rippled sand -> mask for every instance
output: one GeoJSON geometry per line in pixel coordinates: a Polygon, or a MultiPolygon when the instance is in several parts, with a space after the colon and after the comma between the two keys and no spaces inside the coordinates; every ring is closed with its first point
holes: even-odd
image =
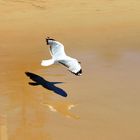
{"type": "Polygon", "coordinates": [[[139,132],[140,128],[140,100],[139,102],[140,94],[140,39],[140,2],[137,0],[96,0],[80,1],[32,0],[0,0],[0,65],[0,83],[0,140],[90,140],[139,140],[140,136],[139,132]],[[44,40],[46,36],[54,37],[65,45],[66,52],[70,55],[77,58],[82,62],[83,74],[81,77],[77,77],[68,72],[63,66],[57,65],[45,68],[40,66],[41,60],[50,57],[48,49],[44,40]],[[68,97],[63,97],[40,86],[32,86],[27,83],[32,81],[25,74],[27,71],[35,74],[50,82],[64,82],[56,86],[62,89],[67,93],[68,97]]]}

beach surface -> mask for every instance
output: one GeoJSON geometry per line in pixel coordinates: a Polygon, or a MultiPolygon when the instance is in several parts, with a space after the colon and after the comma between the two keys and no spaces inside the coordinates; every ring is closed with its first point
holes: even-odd
{"type": "Polygon", "coordinates": [[[140,66],[140,1],[136,0],[87,0],[67,1],[63,0],[59,1],[53,0],[0,0],[0,65],[1,63],[0,72],[0,140],[140,140],[140,66]],[[47,46],[45,40],[47,36],[54,38],[64,44],[66,53],[71,56],[78,59],[81,63],[83,71],[83,76],[78,76],[72,75],[66,68],[60,65],[54,65],[50,67],[42,67],[40,64],[42,60],[50,58],[50,54],[47,46]],[[42,79],[50,83],[57,82],[64,82],[55,85],[66,92],[67,97],[62,96],[53,91],[47,89],[40,85],[34,86],[28,83],[33,81],[24,72],[29,72],[36,75],[42,79]]]}

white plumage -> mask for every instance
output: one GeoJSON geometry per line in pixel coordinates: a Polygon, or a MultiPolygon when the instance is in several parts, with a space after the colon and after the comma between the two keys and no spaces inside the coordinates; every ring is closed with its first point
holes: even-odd
{"type": "Polygon", "coordinates": [[[56,63],[59,63],[67,67],[69,71],[76,75],[78,75],[78,76],[82,74],[82,71],[81,66],[77,59],[75,59],[66,55],[65,53],[63,44],[62,44],[59,42],[53,39],[49,38],[46,39],[47,45],[50,45],[50,51],[52,58],[48,60],[42,60],[41,65],[44,66],[49,66],[56,63]]]}

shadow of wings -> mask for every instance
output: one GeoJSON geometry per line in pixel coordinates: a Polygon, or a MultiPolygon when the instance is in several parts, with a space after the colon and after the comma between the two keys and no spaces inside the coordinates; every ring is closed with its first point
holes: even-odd
{"type": "Polygon", "coordinates": [[[33,86],[37,86],[40,85],[46,89],[47,89],[54,92],[55,93],[64,97],[67,97],[67,93],[62,89],[54,85],[64,83],[62,82],[51,82],[46,80],[42,77],[33,73],[29,72],[25,72],[26,76],[27,76],[34,82],[29,82],[29,84],[33,86]]]}

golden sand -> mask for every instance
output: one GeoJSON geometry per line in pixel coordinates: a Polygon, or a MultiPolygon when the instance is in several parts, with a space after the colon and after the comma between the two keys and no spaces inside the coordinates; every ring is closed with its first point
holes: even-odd
{"type": "Polygon", "coordinates": [[[95,0],[79,1],[33,0],[0,0],[0,65],[0,84],[0,140],[140,140],[140,119],[140,104],[139,100],[140,96],[140,73],[140,15],[140,2],[137,0],[95,0]],[[56,65],[45,68],[40,66],[41,59],[49,59],[50,55],[44,39],[47,35],[58,40],[64,44],[67,53],[71,56],[75,57],[82,62],[83,74],[81,77],[77,77],[68,72],[63,66],[56,65]],[[65,82],[56,86],[66,91],[68,95],[66,98],[59,95],[40,86],[32,86],[27,83],[32,81],[24,74],[27,71],[34,73],[50,82],[65,82]]]}

